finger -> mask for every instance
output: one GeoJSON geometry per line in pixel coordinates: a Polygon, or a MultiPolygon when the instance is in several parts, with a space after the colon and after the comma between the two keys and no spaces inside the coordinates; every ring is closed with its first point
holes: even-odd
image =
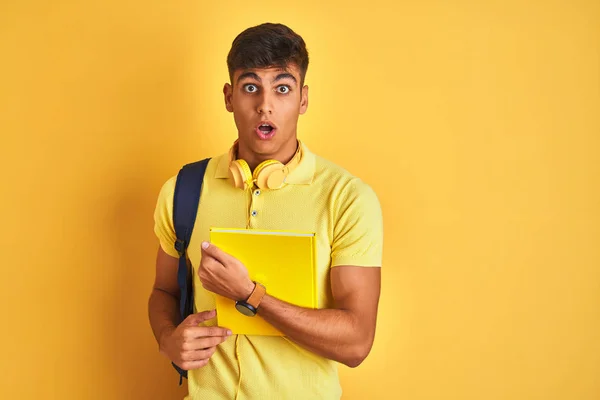
{"type": "Polygon", "coordinates": [[[189,315],[183,322],[184,325],[189,326],[196,326],[202,322],[204,322],[213,318],[216,316],[216,310],[212,309],[214,310],[209,310],[189,315]]]}
{"type": "Polygon", "coordinates": [[[205,255],[203,256],[204,260],[204,265],[203,265],[206,270],[209,271],[213,270],[215,268],[222,267],[222,263],[220,261],[213,257],[209,255],[205,255]]]}
{"type": "Polygon", "coordinates": [[[183,348],[185,351],[196,350],[200,350],[216,346],[224,342],[229,337],[216,336],[218,337],[205,337],[192,340],[183,344],[183,348]]]}
{"type": "Polygon", "coordinates": [[[220,263],[224,264],[228,259],[231,256],[216,246],[205,241],[206,242],[202,242],[202,249],[204,253],[220,262],[220,263]]]}
{"type": "Polygon", "coordinates": [[[185,353],[183,357],[183,361],[197,361],[210,358],[213,355],[217,348],[216,346],[215,346],[204,349],[196,350],[189,351],[185,353]]]}
{"type": "Polygon", "coordinates": [[[214,257],[207,253],[203,251],[201,253],[201,259],[200,266],[203,267],[208,263],[217,261],[214,257]]]}
{"type": "Polygon", "coordinates": [[[209,327],[191,327],[187,328],[184,332],[184,337],[187,339],[193,339],[205,337],[222,337],[231,336],[232,334],[231,330],[224,328],[216,326],[209,327]]]}
{"type": "Polygon", "coordinates": [[[198,369],[204,366],[208,363],[209,359],[209,358],[205,359],[196,361],[185,361],[181,363],[180,368],[181,368],[188,371],[191,370],[198,369]]]}

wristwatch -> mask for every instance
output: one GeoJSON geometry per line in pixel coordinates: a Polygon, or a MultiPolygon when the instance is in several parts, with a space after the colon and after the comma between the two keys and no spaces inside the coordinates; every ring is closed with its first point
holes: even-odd
{"type": "Polygon", "coordinates": [[[244,315],[252,317],[256,315],[258,310],[259,305],[266,292],[266,288],[261,284],[255,281],[255,286],[252,292],[247,300],[237,300],[235,306],[238,311],[244,315]]]}

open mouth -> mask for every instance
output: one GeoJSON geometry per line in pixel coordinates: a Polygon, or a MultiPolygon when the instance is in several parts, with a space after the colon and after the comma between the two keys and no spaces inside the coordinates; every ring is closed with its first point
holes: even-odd
{"type": "Polygon", "coordinates": [[[269,124],[261,124],[259,127],[259,129],[262,133],[267,134],[271,133],[272,132],[274,128],[269,124]]]}
{"type": "Polygon", "coordinates": [[[269,122],[264,122],[257,126],[256,131],[259,136],[263,139],[267,139],[273,136],[276,130],[275,126],[269,122]]]}

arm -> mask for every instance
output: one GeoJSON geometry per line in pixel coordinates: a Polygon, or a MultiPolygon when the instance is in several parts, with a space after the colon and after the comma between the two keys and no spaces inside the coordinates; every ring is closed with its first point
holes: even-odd
{"type": "Polygon", "coordinates": [[[155,337],[159,345],[160,352],[181,368],[187,370],[196,369],[206,365],[219,344],[226,340],[231,334],[229,330],[219,327],[209,327],[197,326],[202,322],[216,317],[215,310],[211,310],[190,315],[179,324],[179,290],[177,278],[178,259],[167,254],[159,247],[156,264],[156,275],[154,285],[148,303],[149,320],[155,337]]]}
{"type": "MultiPolygon", "coordinates": [[[[266,294],[261,301],[258,312],[264,319],[278,329],[291,340],[312,352],[345,364],[350,367],[356,367],[365,359],[371,349],[374,337],[380,289],[380,267],[335,266],[331,270],[331,286],[335,305],[330,309],[309,309],[293,305],[266,294]]],[[[202,257],[198,273],[204,288],[208,290],[234,300],[248,299],[254,287],[243,264],[234,257],[215,246],[205,242],[203,246],[202,257]]]]}
{"type": "MultiPolygon", "coordinates": [[[[358,180],[348,185],[344,194],[339,197],[339,205],[336,210],[331,255],[330,282],[334,302],[333,308],[316,310],[299,307],[269,296],[268,290],[258,309],[259,315],[294,342],[312,352],[352,367],[358,366],[370,352],[374,337],[380,290],[383,234],[382,215],[378,199],[372,189],[358,180]]],[[[205,241],[202,245],[202,257],[198,271],[199,278],[205,289],[233,300],[247,300],[254,287],[243,264],[238,259],[205,241]]]]}
{"type": "Polygon", "coordinates": [[[160,243],[156,260],[156,270],[155,281],[148,302],[149,321],[153,332],[159,346],[159,351],[174,363],[184,370],[196,369],[206,365],[219,344],[232,334],[229,330],[215,326],[200,326],[198,325],[217,316],[214,309],[189,315],[180,323],[179,306],[179,288],[177,280],[178,265],[179,261],[173,246],[176,239],[173,224],[172,206],[176,177],[172,177],[165,183],[161,189],[154,214],[155,225],[154,231],[160,243]],[[165,250],[172,249],[171,253],[165,250]]]}
{"type": "Polygon", "coordinates": [[[356,367],[367,357],[373,344],[380,291],[380,268],[347,266],[340,266],[331,268],[331,285],[335,308],[312,310],[292,305],[266,294],[257,311],[264,319],[278,329],[290,339],[306,349],[322,356],[342,363],[350,367],[356,367]]]}
{"type": "Polygon", "coordinates": [[[177,281],[177,276],[178,260],[164,252],[159,245],[156,261],[156,266],[155,279],[148,303],[149,321],[156,340],[160,345],[161,339],[165,332],[171,331],[175,329],[179,322],[179,313],[178,309],[179,297],[179,289],[177,281]]]}

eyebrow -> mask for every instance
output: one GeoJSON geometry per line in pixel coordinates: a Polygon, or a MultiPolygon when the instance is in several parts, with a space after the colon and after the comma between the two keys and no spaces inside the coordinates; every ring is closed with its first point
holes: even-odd
{"type": "MultiPolygon", "coordinates": [[[[242,79],[249,78],[253,79],[259,82],[262,82],[262,80],[256,73],[252,72],[245,72],[240,75],[237,80],[239,84],[242,79]]],[[[288,73],[281,73],[276,76],[272,83],[285,79],[289,79],[293,80],[297,85],[297,80],[292,74],[288,73]]]]}
{"type": "Polygon", "coordinates": [[[253,72],[244,72],[246,73],[242,73],[237,79],[238,83],[243,79],[247,78],[251,78],[256,80],[260,82],[262,82],[261,78],[255,73],[253,72]]]}
{"type": "Polygon", "coordinates": [[[280,80],[289,78],[289,79],[293,80],[297,85],[297,81],[296,79],[292,74],[288,73],[282,73],[278,75],[277,76],[273,81],[273,83],[274,83],[280,80]]]}

